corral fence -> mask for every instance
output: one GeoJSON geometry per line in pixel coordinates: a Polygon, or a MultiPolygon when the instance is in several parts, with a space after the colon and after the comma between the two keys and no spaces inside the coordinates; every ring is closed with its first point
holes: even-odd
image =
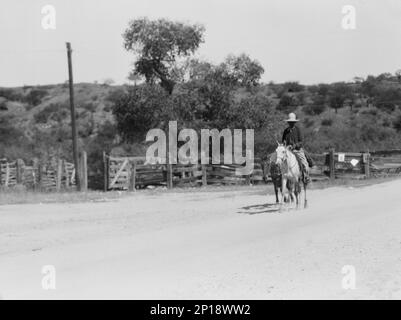
{"type": "MultiPolygon", "coordinates": [[[[229,185],[246,185],[270,182],[269,174],[270,170],[269,155],[265,161],[259,158],[254,158],[254,169],[250,175],[237,175],[235,171],[240,165],[233,164],[229,165],[223,164],[195,164],[191,165],[173,164],[159,164],[153,165],[147,164],[145,157],[118,156],[118,157],[103,153],[104,171],[104,190],[132,190],[144,188],[148,186],[165,186],[169,188],[184,186],[229,185]]],[[[328,152],[320,154],[310,154],[316,166],[311,170],[311,177],[313,181],[326,180],[339,178],[350,179],[361,179],[401,174],[401,150],[394,150],[356,153],[352,152],[337,152],[332,149],[328,152]]]]}
{"type": "Polygon", "coordinates": [[[329,152],[322,154],[311,154],[311,155],[315,162],[316,166],[311,173],[312,177],[321,178],[326,177],[330,179],[363,179],[375,177],[382,177],[401,174],[401,150],[392,150],[361,152],[336,152],[333,148],[329,152]]]}
{"type": "MultiPolygon", "coordinates": [[[[31,190],[50,191],[56,191],[74,189],[76,185],[75,176],[75,168],[74,164],[63,159],[52,159],[51,161],[43,162],[38,160],[34,160],[28,165],[21,159],[11,161],[5,158],[0,160],[0,186],[4,188],[13,188],[19,185],[31,190]]],[[[87,190],[87,157],[85,151],[80,155],[81,169],[79,173],[80,175],[83,187],[82,190],[87,190]]]]}
{"type": "Polygon", "coordinates": [[[129,190],[144,188],[148,186],[164,186],[171,188],[178,186],[203,186],[215,184],[225,185],[254,184],[263,181],[264,177],[264,173],[263,162],[259,158],[254,159],[254,168],[251,174],[247,175],[236,175],[236,169],[240,168],[240,165],[233,164],[229,165],[221,164],[194,164],[190,165],[174,164],[158,164],[154,165],[146,164],[145,157],[118,157],[109,155],[104,153],[103,157],[104,163],[104,191],[116,189],[129,190]]]}

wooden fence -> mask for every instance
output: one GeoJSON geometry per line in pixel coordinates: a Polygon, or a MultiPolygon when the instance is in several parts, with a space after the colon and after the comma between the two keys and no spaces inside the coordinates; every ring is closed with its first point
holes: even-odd
{"type": "Polygon", "coordinates": [[[367,178],[401,174],[401,150],[362,152],[358,153],[354,152],[336,152],[333,148],[328,152],[320,155],[318,154],[311,154],[312,158],[315,160],[316,166],[312,171],[312,177],[326,177],[330,179],[342,178],[345,179],[363,179],[367,178]]]}
{"type": "MultiPolygon", "coordinates": [[[[58,191],[74,188],[76,184],[75,179],[75,165],[63,159],[57,159],[44,163],[37,161],[33,161],[31,165],[27,165],[23,160],[19,159],[12,161],[5,159],[0,159],[0,186],[8,188],[12,188],[21,185],[29,189],[47,191],[55,190],[58,191]]],[[[82,171],[81,169],[80,175],[82,183],[82,190],[87,190],[87,184],[86,154],[84,151],[80,158],[82,171]]]]}
{"type": "MultiPolygon", "coordinates": [[[[270,181],[269,174],[269,160],[263,161],[256,157],[254,161],[254,169],[250,175],[237,176],[235,172],[239,165],[210,164],[204,165],[200,164],[190,165],[146,165],[144,157],[116,157],[103,153],[104,165],[104,190],[132,190],[149,186],[166,186],[170,188],[177,186],[204,186],[214,184],[226,185],[247,184],[255,184],[270,181]]],[[[311,154],[315,164],[311,171],[311,177],[313,181],[341,178],[348,179],[362,179],[366,178],[401,174],[401,150],[381,151],[360,153],[348,152],[336,152],[332,149],[328,152],[321,154],[311,154]]]]}
{"type": "Polygon", "coordinates": [[[177,186],[204,186],[214,184],[220,184],[224,185],[235,184],[248,184],[262,182],[264,178],[263,162],[259,159],[254,159],[254,169],[250,175],[236,175],[235,170],[241,165],[221,165],[214,164],[204,165],[200,164],[188,165],[183,165],[179,164],[173,165],[150,165],[145,163],[145,158],[141,157],[115,157],[104,153],[104,191],[115,189],[126,190],[132,190],[140,188],[144,188],[150,185],[161,186],[166,186],[170,188],[177,186]]]}

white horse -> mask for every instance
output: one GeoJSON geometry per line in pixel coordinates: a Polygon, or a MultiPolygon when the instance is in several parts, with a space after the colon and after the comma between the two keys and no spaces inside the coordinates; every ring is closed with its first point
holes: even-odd
{"type": "MultiPolygon", "coordinates": [[[[289,148],[281,144],[279,144],[276,150],[276,164],[279,165],[282,176],[282,194],[281,205],[283,205],[288,194],[292,202],[295,197],[297,209],[299,206],[299,196],[301,192],[302,173],[297,159],[293,152],[291,152],[289,148]]],[[[308,207],[307,206],[306,189],[306,184],[304,181],[303,185],[304,189],[304,208],[308,207]]]]}

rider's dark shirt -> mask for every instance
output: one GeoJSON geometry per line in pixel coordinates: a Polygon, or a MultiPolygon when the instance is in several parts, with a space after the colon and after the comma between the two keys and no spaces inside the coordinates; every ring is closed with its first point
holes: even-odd
{"type": "Polygon", "coordinates": [[[282,141],[284,143],[287,145],[291,145],[292,146],[296,149],[298,149],[302,148],[303,137],[300,129],[296,126],[292,127],[294,128],[288,127],[284,130],[282,141]]]}

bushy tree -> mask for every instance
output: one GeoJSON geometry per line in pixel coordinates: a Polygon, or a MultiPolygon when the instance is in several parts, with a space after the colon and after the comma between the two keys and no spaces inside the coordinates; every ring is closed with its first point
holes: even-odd
{"type": "Polygon", "coordinates": [[[40,89],[31,89],[29,93],[26,96],[24,100],[29,104],[33,106],[36,106],[40,104],[42,100],[48,93],[46,90],[40,89]]]}
{"type": "Polygon", "coordinates": [[[277,107],[278,109],[283,111],[286,112],[290,111],[292,108],[297,106],[297,102],[296,97],[292,94],[284,94],[280,99],[277,107]]]}
{"type": "Polygon", "coordinates": [[[222,65],[222,68],[226,70],[227,74],[233,77],[237,81],[240,86],[246,87],[250,87],[258,85],[261,77],[264,72],[264,69],[260,63],[256,60],[252,60],[249,56],[245,54],[238,55],[240,56],[230,55],[228,56],[225,61],[222,65]]]}
{"type": "Polygon", "coordinates": [[[401,132],[401,115],[398,115],[394,121],[393,120],[393,124],[394,128],[398,131],[396,132],[401,132]]]}
{"type": "Polygon", "coordinates": [[[158,80],[163,88],[171,95],[177,80],[176,71],[178,60],[189,56],[195,52],[203,41],[204,26],[193,24],[193,25],[170,21],[165,19],[151,20],[147,18],[132,20],[123,35],[125,50],[136,53],[136,59],[133,73],[144,77],[147,82],[151,84],[158,80]]]}
{"type": "Polygon", "coordinates": [[[300,92],[304,90],[304,86],[300,84],[296,81],[291,81],[293,82],[286,82],[283,84],[283,88],[285,92],[295,93],[296,92],[300,92]]]}
{"type": "Polygon", "coordinates": [[[112,111],[117,123],[117,129],[121,136],[127,141],[133,141],[136,139],[140,139],[144,140],[147,131],[150,129],[162,126],[163,127],[168,119],[168,111],[171,105],[171,101],[169,96],[160,86],[156,85],[145,84],[140,86],[135,86],[131,88],[119,99],[115,103],[112,111]]]}
{"type": "Polygon", "coordinates": [[[345,83],[339,82],[341,83],[336,83],[332,85],[328,94],[329,94],[329,104],[331,108],[335,109],[336,114],[340,108],[344,107],[344,104],[346,100],[350,98],[351,94],[351,90],[349,86],[345,83]]]}

